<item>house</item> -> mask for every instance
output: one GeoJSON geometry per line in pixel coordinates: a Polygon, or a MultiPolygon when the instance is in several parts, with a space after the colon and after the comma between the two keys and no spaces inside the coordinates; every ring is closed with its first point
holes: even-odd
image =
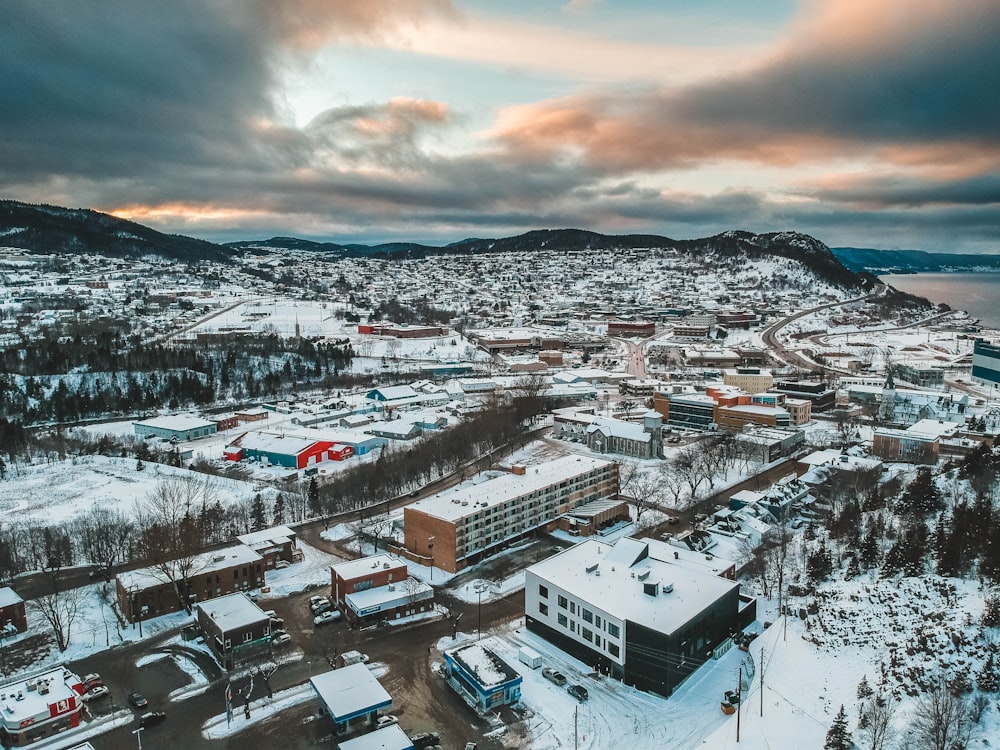
{"type": "Polygon", "coordinates": [[[141,438],[154,437],[177,441],[188,441],[216,433],[218,427],[214,421],[187,415],[177,415],[158,417],[132,423],[135,435],[141,438]]]}
{"type": "Polygon", "coordinates": [[[365,663],[356,663],[312,677],[310,682],[325,711],[333,719],[336,735],[346,735],[374,728],[379,711],[388,710],[392,704],[391,696],[372,674],[365,663]]]}
{"type": "Polygon", "coordinates": [[[445,674],[449,685],[479,711],[485,711],[516,703],[520,700],[520,688],[522,680],[520,674],[489,649],[477,641],[444,652],[445,674]]]}
{"type": "Polygon", "coordinates": [[[395,420],[384,422],[375,422],[365,431],[377,437],[394,440],[411,440],[420,436],[423,431],[419,426],[411,422],[405,422],[401,420],[395,420]]]}
{"type": "Polygon", "coordinates": [[[448,490],[417,501],[404,508],[404,554],[414,561],[454,572],[487,558],[516,541],[554,523],[560,515],[584,503],[615,498],[619,493],[618,467],[615,463],[591,457],[570,455],[532,466],[514,465],[511,472],[493,476],[481,481],[468,481],[448,490]]]}
{"type": "Polygon", "coordinates": [[[128,621],[134,623],[182,609],[179,597],[184,596],[191,604],[227,594],[259,588],[265,584],[265,573],[263,557],[243,544],[164,564],[120,573],[116,577],[116,594],[119,610],[128,621]]]}
{"type": "Polygon", "coordinates": [[[599,671],[638,688],[667,696],[711,655],[721,653],[732,644],[730,636],[748,626],[756,617],[756,601],[740,595],[740,584],[679,560],[679,552],[666,543],[625,537],[612,545],[591,538],[528,568],[525,573],[525,620],[527,628],[599,671]]]}
{"type": "Polygon", "coordinates": [[[303,553],[296,543],[297,538],[296,533],[286,526],[277,526],[271,528],[257,531],[237,536],[237,540],[251,549],[263,558],[267,569],[273,569],[278,559],[291,563],[302,559],[303,553]]]}
{"type": "Polygon", "coordinates": [[[268,419],[269,413],[266,409],[259,407],[255,407],[235,412],[235,415],[240,423],[263,421],[268,419]]]}
{"type": "Polygon", "coordinates": [[[24,746],[36,741],[79,726],[84,705],[81,697],[84,691],[81,679],[63,666],[44,668],[0,683],[0,739],[4,746],[24,746]]]}
{"type": "Polygon", "coordinates": [[[599,453],[610,453],[643,458],[663,458],[662,441],[662,417],[656,411],[648,411],[644,416],[643,424],[638,424],[622,420],[595,417],[585,431],[585,442],[590,449],[599,453]]]}
{"type": "Polygon", "coordinates": [[[0,630],[5,635],[11,634],[10,630],[18,632],[25,632],[27,628],[25,601],[10,587],[1,587],[0,592],[0,630]]]}
{"type": "Polygon", "coordinates": [[[225,669],[229,669],[270,652],[271,646],[271,618],[244,593],[234,593],[200,603],[195,608],[196,619],[204,639],[225,669]]]}

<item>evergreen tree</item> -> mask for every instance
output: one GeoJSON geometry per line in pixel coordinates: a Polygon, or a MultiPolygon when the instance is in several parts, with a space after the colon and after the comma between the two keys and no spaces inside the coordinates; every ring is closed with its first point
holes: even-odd
{"type": "Polygon", "coordinates": [[[852,744],[851,734],[848,730],[848,723],[845,710],[843,703],[826,736],[823,750],[851,750],[852,744]]]}
{"type": "Polygon", "coordinates": [[[809,555],[807,562],[807,573],[811,582],[815,584],[820,582],[828,578],[832,571],[833,565],[831,556],[826,546],[825,539],[820,541],[820,545],[814,552],[809,555]]]}
{"type": "Polygon", "coordinates": [[[862,701],[872,696],[874,692],[867,679],[867,675],[864,674],[861,681],[858,685],[856,695],[859,701],[862,701]]]}
{"type": "Polygon", "coordinates": [[[275,499],[273,510],[273,525],[280,525],[284,523],[285,502],[283,494],[279,493],[275,499]]]}
{"type": "Polygon", "coordinates": [[[954,696],[958,697],[972,692],[973,686],[969,666],[964,664],[948,681],[948,688],[954,696]]]}
{"type": "Polygon", "coordinates": [[[310,480],[308,490],[308,501],[310,513],[314,517],[322,515],[322,508],[319,495],[318,484],[314,476],[310,480]]]}
{"type": "Polygon", "coordinates": [[[981,625],[985,627],[995,627],[1000,626],[1000,594],[994,593],[986,597],[984,604],[984,610],[981,619],[981,625]]]}
{"type": "Polygon", "coordinates": [[[983,666],[977,675],[977,685],[979,690],[985,693],[996,693],[1000,688],[1000,679],[998,679],[998,674],[995,661],[994,654],[991,652],[983,666]]]}
{"type": "Polygon", "coordinates": [[[255,531],[267,528],[266,511],[262,497],[259,493],[254,496],[251,512],[251,516],[252,530],[255,531]]]}
{"type": "Polygon", "coordinates": [[[923,468],[918,471],[917,475],[907,488],[899,500],[898,509],[901,515],[924,517],[941,509],[942,503],[940,493],[934,481],[934,477],[929,469],[923,468]]]}

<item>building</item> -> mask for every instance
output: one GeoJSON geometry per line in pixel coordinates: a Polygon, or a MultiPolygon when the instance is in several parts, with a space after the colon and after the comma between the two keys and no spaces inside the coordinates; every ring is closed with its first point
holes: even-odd
{"type": "Polygon", "coordinates": [[[164,564],[120,573],[116,577],[116,596],[120,613],[133,623],[182,609],[180,597],[186,597],[191,605],[224,595],[259,588],[265,584],[264,560],[258,553],[243,544],[164,564]]]}
{"type": "Polygon", "coordinates": [[[11,634],[11,630],[24,633],[27,629],[26,613],[24,600],[10,587],[1,587],[0,592],[0,630],[4,635],[11,634]]]}
{"type": "Polygon", "coordinates": [[[490,650],[477,641],[444,652],[446,679],[453,689],[479,711],[494,710],[505,705],[510,705],[520,700],[520,687],[522,680],[521,675],[490,650]]]}
{"type": "Polygon", "coordinates": [[[648,338],[655,335],[655,323],[650,321],[613,320],[608,322],[608,337],[635,337],[648,338]]]}
{"type": "Polygon", "coordinates": [[[259,656],[271,653],[271,618],[243,592],[223,596],[198,604],[195,608],[196,619],[204,639],[224,668],[228,669],[259,656]]]}
{"type": "Polygon", "coordinates": [[[790,414],[791,421],[794,426],[802,426],[811,421],[812,402],[807,399],[800,399],[785,396],[783,404],[783,408],[790,414]]]}
{"type": "Polygon", "coordinates": [[[296,533],[286,526],[277,526],[271,528],[257,531],[237,536],[237,540],[251,549],[263,558],[266,569],[273,569],[277,560],[283,560],[290,563],[303,559],[303,553],[296,543],[297,539],[296,533]]]}
{"type": "Polygon", "coordinates": [[[334,722],[335,735],[341,736],[374,729],[379,711],[389,710],[392,704],[391,696],[372,674],[365,663],[356,663],[312,677],[310,682],[324,709],[334,722]]]}
{"type": "Polygon", "coordinates": [[[702,431],[715,429],[715,399],[706,394],[689,392],[677,393],[667,393],[657,392],[654,396],[653,408],[660,413],[671,427],[682,429],[690,429],[702,431]]]}
{"type": "Polygon", "coordinates": [[[973,382],[983,385],[993,386],[1000,385],[1000,345],[988,342],[983,339],[976,339],[974,343],[971,375],[973,382]]]}
{"type": "Polygon", "coordinates": [[[556,522],[556,526],[559,530],[564,531],[573,536],[581,536],[585,537],[602,533],[607,530],[619,528],[631,522],[628,500],[619,495],[620,499],[598,500],[578,506],[560,516],[556,522]]]}
{"type": "Polygon", "coordinates": [[[751,425],[744,428],[735,438],[742,455],[753,461],[766,464],[781,458],[792,455],[796,450],[805,445],[805,432],[801,430],[768,428],[751,425]]]}
{"type": "Polygon", "coordinates": [[[412,326],[406,323],[398,324],[394,323],[380,324],[370,323],[358,325],[358,333],[363,334],[389,336],[396,338],[424,338],[445,336],[449,333],[447,327],[435,326],[412,326]]]}
{"type": "Polygon", "coordinates": [[[132,423],[135,435],[141,438],[156,437],[168,440],[183,441],[188,441],[216,433],[218,427],[214,421],[187,415],[177,415],[158,417],[132,423]]]}
{"type": "Polygon", "coordinates": [[[83,707],[81,696],[84,692],[82,682],[78,676],[62,666],[53,668],[47,668],[0,683],[0,738],[5,746],[23,746],[66,730],[79,726],[83,707]]]}
{"type": "Polygon", "coordinates": [[[612,419],[595,418],[585,431],[585,440],[590,449],[600,453],[611,453],[644,458],[663,458],[662,439],[662,418],[658,412],[650,410],[646,413],[642,424],[612,419]]]}
{"type": "Polygon", "coordinates": [[[453,572],[489,557],[514,542],[554,522],[562,514],[584,503],[617,497],[619,490],[618,465],[612,462],[583,456],[565,456],[548,462],[531,466],[515,465],[512,471],[477,483],[467,482],[449,490],[415,502],[404,509],[404,553],[413,560],[453,572]]]}
{"type": "Polygon", "coordinates": [[[697,563],[680,559],[680,551],[661,541],[624,538],[612,545],[591,538],[528,568],[525,573],[525,620],[527,628],[595,669],[638,688],[666,696],[713,654],[719,654],[731,645],[730,636],[748,626],[756,618],[756,601],[740,595],[738,582],[709,573],[710,560],[697,563]]]}
{"type": "Polygon", "coordinates": [[[715,411],[715,420],[719,427],[734,432],[741,431],[747,425],[759,425],[768,427],[789,428],[792,422],[789,412],[782,407],[775,407],[758,404],[736,404],[731,406],[719,404],[715,411]]]}
{"type": "Polygon", "coordinates": [[[747,393],[754,394],[770,390],[774,382],[773,376],[769,371],[754,367],[742,367],[724,370],[723,381],[727,385],[735,387],[747,393]]]}
{"type": "Polygon", "coordinates": [[[433,611],[433,587],[409,577],[406,564],[397,558],[384,554],[380,554],[331,566],[331,599],[353,625],[392,620],[433,611]]]}
{"type": "Polygon", "coordinates": [[[927,364],[923,365],[917,364],[895,363],[891,365],[895,380],[902,384],[917,388],[941,389],[944,385],[945,368],[936,364],[927,364]]]}
{"type": "Polygon", "coordinates": [[[811,412],[824,412],[836,407],[836,391],[830,388],[823,381],[778,381],[773,385],[772,390],[783,393],[792,398],[807,400],[811,402],[811,412]]]}
{"type": "Polygon", "coordinates": [[[661,381],[652,379],[628,379],[622,381],[619,385],[619,392],[623,395],[644,398],[650,398],[654,395],[655,391],[664,385],[661,381]]]}
{"type": "Polygon", "coordinates": [[[883,428],[876,428],[873,437],[872,454],[887,461],[892,461],[925,464],[933,464],[937,462],[940,451],[940,436],[935,434],[928,434],[906,430],[883,428]]]}

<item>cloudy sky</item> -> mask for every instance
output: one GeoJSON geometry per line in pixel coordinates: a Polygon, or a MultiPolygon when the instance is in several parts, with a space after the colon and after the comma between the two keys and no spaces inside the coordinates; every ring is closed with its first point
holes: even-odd
{"type": "Polygon", "coordinates": [[[505,236],[536,228],[578,227],[611,233],[652,232],[683,239],[731,229],[804,231],[831,245],[1000,253],[1000,3],[995,0],[503,0],[87,0],[0,0],[0,197],[108,211],[166,231],[219,240],[291,235],[338,241],[412,240],[442,243],[469,237],[505,236]]]}

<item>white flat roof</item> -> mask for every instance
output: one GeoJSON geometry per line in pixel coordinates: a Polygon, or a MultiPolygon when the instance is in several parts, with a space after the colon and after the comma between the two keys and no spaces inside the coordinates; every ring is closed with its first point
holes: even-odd
{"type": "Polygon", "coordinates": [[[365,712],[391,705],[392,699],[390,695],[372,674],[364,662],[350,665],[312,677],[310,681],[314,689],[335,720],[342,721],[365,712]]]}
{"type": "Polygon", "coordinates": [[[163,416],[135,422],[132,424],[140,426],[177,431],[183,431],[206,427],[207,426],[215,426],[216,423],[202,418],[188,415],[176,415],[172,416],[163,416]]]}
{"type": "Polygon", "coordinates": [[[257,531],[237,536],[237,539],[244,544],[251,547],[275,544],[282,544],[295,537],[295,533],[287,526],[276,526],[271,528],[257,531]]]}
{"type": "Polygon", "coordinates": [[[359,613],[374,607],[386,608],[398,601],[399,605],[409,602],[423,601],[428,598],[427,594],[434,591],[429,584],[413,579],[408,579],[377,587],[364,590],[345,595],[345,600],[352,609],[359,613]]]}
{"type": "Polygon", "coordinates": [[[406,568],[406,564],[400,560],[387,554],[379,554],[350,561],[331,565],[331,570],[344,580],[351,580],[363,577],[382,569],[406,568]]]}
{"type": "MultiPolygon", "coordinates": [[[[673,633],[720,598],[739,587],[738,583],[693,567],[688,557],[683,565],[677,560],[663,560],[648,556],[630,565],[614,558],[631,559],[638,541],[626,538],[613,545],[591,539],[585,541],[530,567],[529,571],[580,600],[622,621],[631,621],[664,633],[673,633]],[[629,555],[616,555],[616,546],[627,544],[629,555]],[[645,593],[645,586],[655,584],[656,596],[645,593]],[[672,584],[673,590],[668,593],[661,587],[672,584]]],[[[665,556],[673,557],[674,547],[667,547],[665,556]]],[[[652,547],[649,539],[640,543],[652,547]]]]}
{"type": "MultiPolygon", "coordinates": [[[[201,575],[238,565],[255,563],[263,559],[260,555],[245,545],[239,545],[198,555],[190,568],[192,575],[201,575]]],[[[162,584],[167,583],[167,578],[159,571],[152,567],[118,573],[117,578],[126,590],[135,587],[143,589],[162,584]]]]}
{"type": "Polygon", "coordinates": [[[545,463],[527,466],[525,475],[509,473],[478,483],[464,482],[453,488],[415,502],[410,507],[444,520],[453,521],[481,511],[484,502],[488,508],[598,468],[608,466],[613,462],[586,456],[568,455],[545,463]]]}
{"type": "Polygon", "coordinates": [[[368,733],[355,738],[338,743],[339,750],[412,750],[413,744],[397,723],[368,733]]]}
{"type": "Polygon", "coordinates": [[[5,697],[0,703],[5,723],[10,726],[12,722],[17,722],[44,714],[49,719],[49,706],[76,696],[79,704],[79,695],[72,686],[82,684],[79,677],[63,667],[57,667],[50,670],[38,673],[34,676],[1,683],[0,691],[5,697]],[[43,694],[38,691],[38,685],[43,682],[48,684],[48,692],[43,694]]]}
{"type": "Polygon", "coordinates": [[[203,610],[212,621],[224,632],[240,628],[267,620],[268,618],[260,607],[249,599],[245,594],[240,592],[211,599],[196,605],[198,609],[203,610]]]}

